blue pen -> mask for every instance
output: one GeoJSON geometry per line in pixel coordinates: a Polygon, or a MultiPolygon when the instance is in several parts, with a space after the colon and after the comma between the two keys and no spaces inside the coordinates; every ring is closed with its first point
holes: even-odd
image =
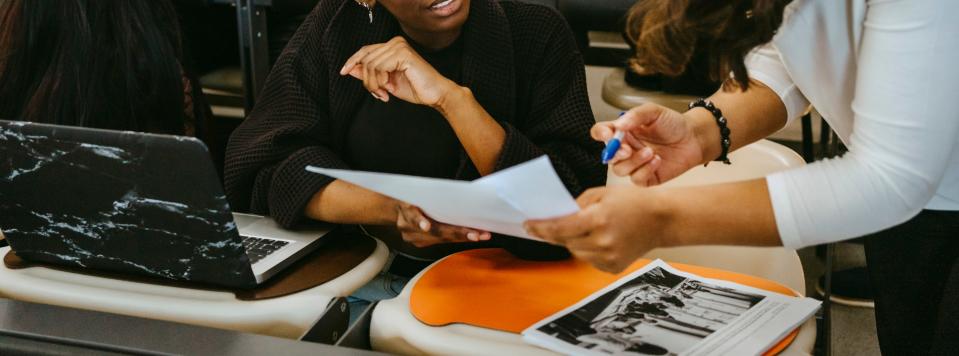
{"type": "Polygon", "coordinates": [[[613,159],[621,146],[621,142],[624,137],[624,132],[617,130],[614,135],[612,139],[607,143],[602,153],[602,163],[607,164],[613,159]]]}
{"type": "MultiPolygon", "coordinates": [[[[618,130],[616,130],[613,137],[606,145],[604,149],[601,154],[602,164],[608,164],[615,156],[621,146],[621,142],[624,137],[624,133],[618,130]]],[[[626,112],[621,112],[619,116],[623,116],[626,112]]]]}

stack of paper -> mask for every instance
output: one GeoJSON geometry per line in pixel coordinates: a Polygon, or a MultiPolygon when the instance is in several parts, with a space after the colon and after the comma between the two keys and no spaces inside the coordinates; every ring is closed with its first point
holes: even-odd
{"type": "Polygon", "coordinates": [[[656,260],[575,304],[537,323],[523,332],[524,341],[566,354],[586,355],[758,355],[768,350],[811,317],[818,309],[821,303],[811,298],[792,297],[723,280],[710,279],[678,270],[660,260],[656,260]]]}

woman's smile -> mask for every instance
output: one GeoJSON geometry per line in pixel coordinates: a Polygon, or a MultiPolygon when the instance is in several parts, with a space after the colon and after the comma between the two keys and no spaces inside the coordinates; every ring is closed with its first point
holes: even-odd
{"type": "Polygon", "coordinates": [[[427,10],[436,15],[442,17],[447,17],[457,13],[461,9],[462,5],[462,0],[434,0],[428,5],[427,10]]]}

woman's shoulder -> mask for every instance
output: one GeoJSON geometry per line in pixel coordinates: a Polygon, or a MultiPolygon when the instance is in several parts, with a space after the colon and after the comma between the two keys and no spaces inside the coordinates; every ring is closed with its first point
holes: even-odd
{"type": "Polygon", "coordinates": [[[519,0],[502,0],[498,2],[503,10],[509,24],[514,49],[518,54],[525,52],[531,56],[541,55],[547,53],[568,53],[572,54],[578,52],[574,36],[563,16],[554,8],[547,6],[519,0]]]}
{"type": "Polygon", "coordinates": [[[501,0],[498,1],[511,25],[513,32],[518,32],[543,35],[543,31],[555,31],[568,30],[568,26],[562,15],[554,8],[544,5],[521,0],[501,0]]]}

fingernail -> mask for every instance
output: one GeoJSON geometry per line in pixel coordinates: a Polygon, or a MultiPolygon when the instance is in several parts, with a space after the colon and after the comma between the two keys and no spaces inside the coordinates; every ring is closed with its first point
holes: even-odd
{"type": "Polygon", "coordinates": [[[470,232],[468,233],[467,234],[467,238],[471,241],[478,241],[479,239],[479,237],[477,233],[475,232],[470,232]]]}
{"type": "Polygon", "coordinates": [[[483,233],[480,237],[480,239],[486,241],[491,239],[491,234],[489,233],[483,233]]]}
{"type": "Polygon", "coordinates": [[[425,220],[421,220],[419,224],[419,227],[424,231],[429,231],[429,222],[425,220]]]}
{"type": "Polygon", "coordinates": [[[640,155],[641,159],[646,159],[650,157],[653,153],[652,149],[648,147],[644,147],[641,152],[640,155]]]}

